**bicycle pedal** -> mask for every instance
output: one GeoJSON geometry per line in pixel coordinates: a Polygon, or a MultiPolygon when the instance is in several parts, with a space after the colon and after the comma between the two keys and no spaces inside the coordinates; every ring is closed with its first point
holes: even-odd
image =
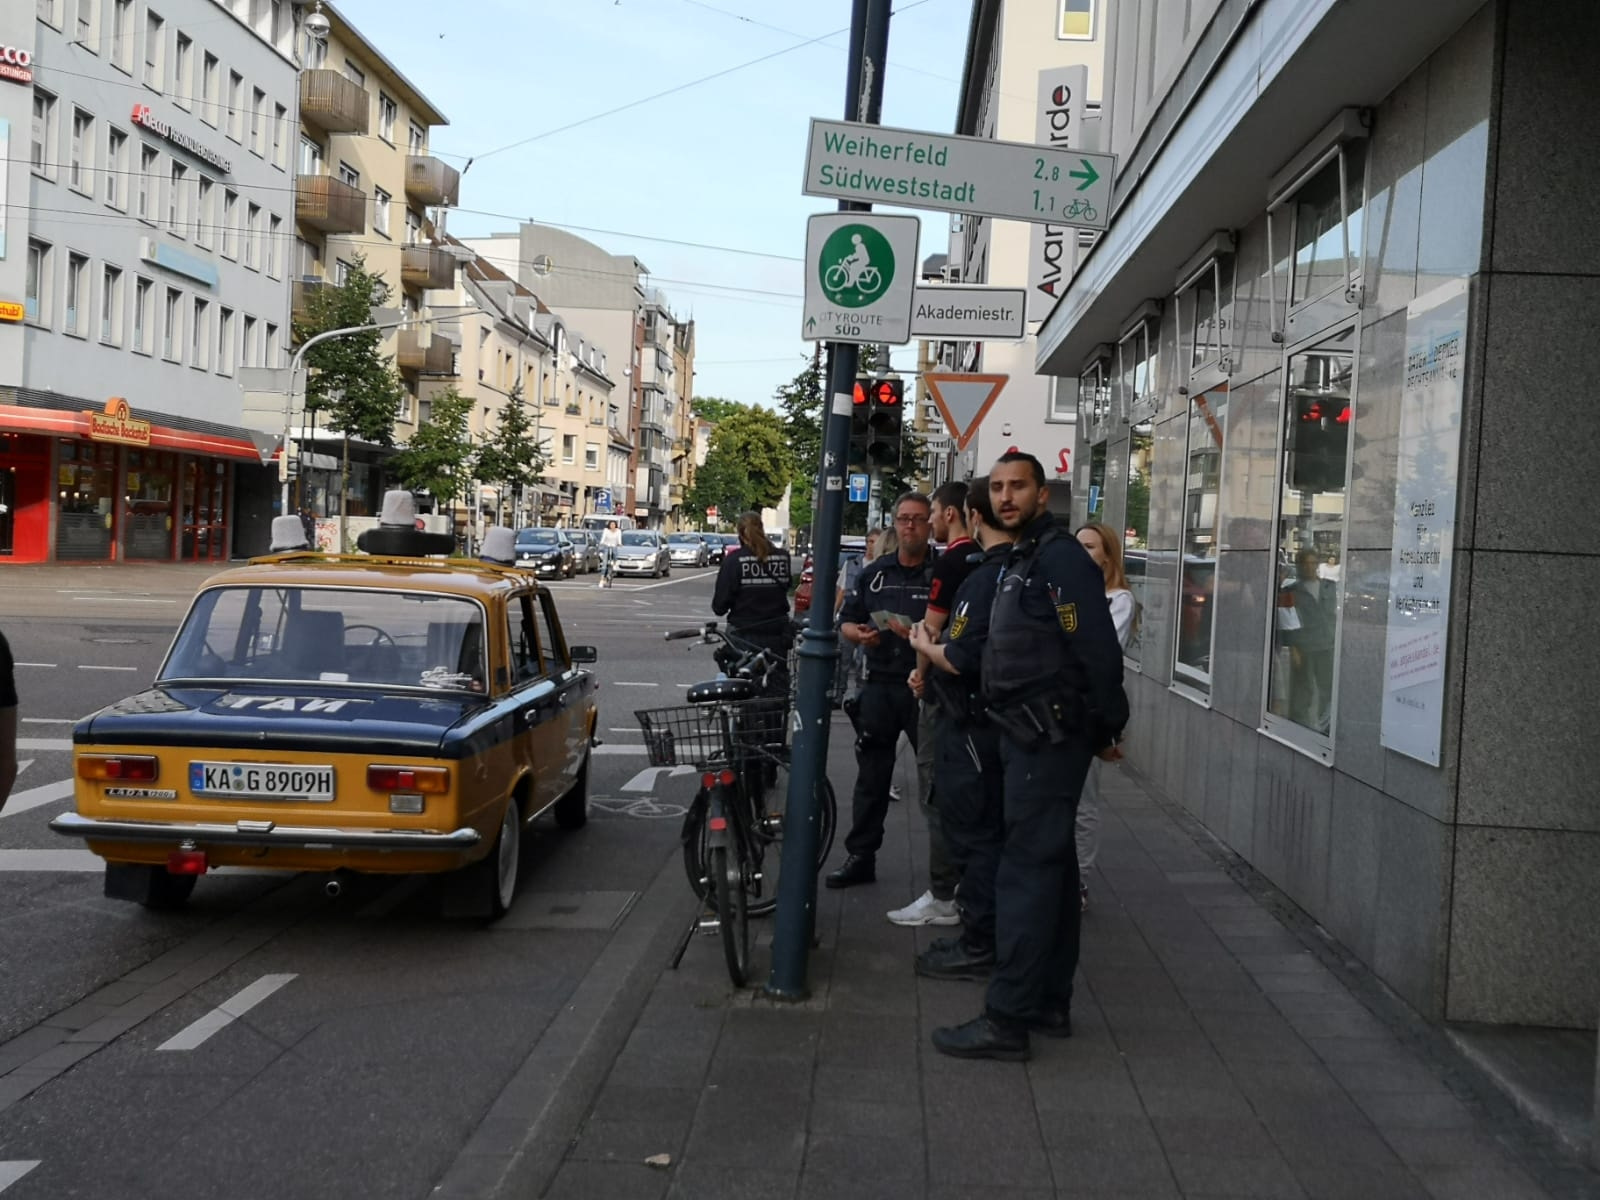
{"type": "Polygon", "coordinates": [[[701,917],[697,922],[697,932],[707,936],[717,933],[720,929],[720,919],[715,915],[701,917]]]}

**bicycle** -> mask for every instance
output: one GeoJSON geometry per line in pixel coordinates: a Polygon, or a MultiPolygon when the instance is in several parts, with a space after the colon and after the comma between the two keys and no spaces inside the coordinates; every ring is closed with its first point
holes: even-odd
{"type": "Polygon", "coordinates": [[[1097,219],[1098,215],[1097,210],[1085,200],[1079,198],[1073,200],[1063,213],[1065,219],[1071,219],[1079,217],[1092,221],[1097,219]]]}
{"type": "Polygon", "coordinates": [[[826,287],[832,291],[839,291],[851,286],[864,295],[870,295],[881,286],[881,276],[877,268],[870,265],[866,266],[852,280],[850,270],[842,263],[837,263],[827,269],[824,280],[826,287]]]}
{"type": "Polygon", "coordinates": [[[607,547],[602,551],[601,577],[596,587],[601,588],[611,588],[614,574],[614,553],[611,547],[607,547]]]}

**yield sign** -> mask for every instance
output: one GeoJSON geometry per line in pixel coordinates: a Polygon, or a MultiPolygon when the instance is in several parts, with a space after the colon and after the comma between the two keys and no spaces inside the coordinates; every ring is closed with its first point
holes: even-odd
{"type": "Polygon", "coordinates": [[[1004,374],[940,374],[930,373],[922,377],[948,428],[955,439],[958,450],[964,450],[976,432],[978,426],[1010,378],[1004,374]]]}

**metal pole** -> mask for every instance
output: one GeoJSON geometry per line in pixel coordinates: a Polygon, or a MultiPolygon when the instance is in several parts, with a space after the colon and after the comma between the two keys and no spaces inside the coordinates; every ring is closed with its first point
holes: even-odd
{"type": "MultiPolygon", "coordinates": [[[[814,602],[798,654],[798,686],[790,784],[787,799],[771,974],[765,992],[775,1000],[800,1001],[808,996],[807,968],[814,933],[819,839],[818,786],[826,774],[831,714],[828,698],[839,654],[831,600],[836,592],[839,544],[844,512],[843,478],[848,467],[851,401],[858,360],[857,345],[830,342],[828,378],[824,397],[824,435],[817,482],[818,514],[813,537],[814,602]]],[[[892,0],[853,0],[848,62],[845,119],[878,123],[892,0]]],[[[839,211],[869,211],[870,205],[841,201],[839,211]]]]}

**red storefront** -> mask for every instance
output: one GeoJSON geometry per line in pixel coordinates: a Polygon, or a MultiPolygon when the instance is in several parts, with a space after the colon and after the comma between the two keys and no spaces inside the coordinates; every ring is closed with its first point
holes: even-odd
{"type": "Polygon", "coordinates": [[[187,428],[162,423],[162,414],[135,415],[123,399],[113,398],[102,411],[0,404],[0,562],[85,561],[222,561],[228,559],[232,540],[233,465],[244,460],[259,466],[260,454],[246,431],[219,427],[187,428]]]}

